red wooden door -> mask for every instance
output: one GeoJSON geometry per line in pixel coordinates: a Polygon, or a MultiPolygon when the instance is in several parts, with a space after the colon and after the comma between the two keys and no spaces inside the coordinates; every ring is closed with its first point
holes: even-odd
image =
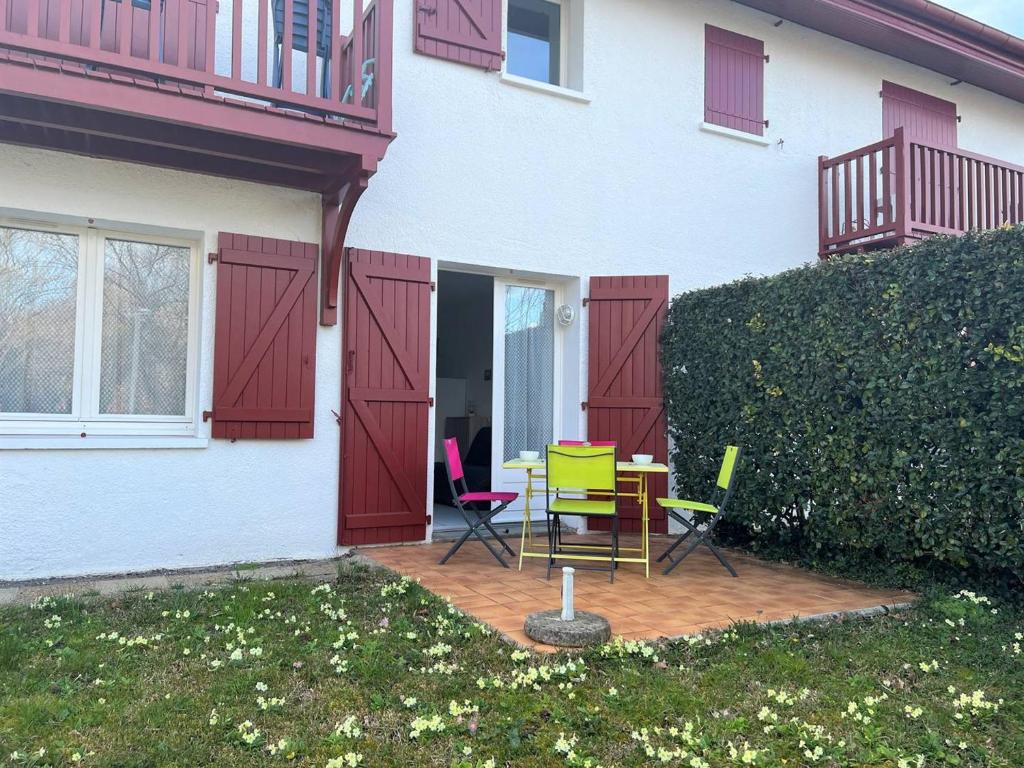
{"type": "Polygon", "coordinates": [[[166,0],[164,8],[164,34],[163,55],[166,63],[201,71],[207,68],[207,38],[213,29],[214,19],[210,16],[216,14],[216,2],[209,8],[206,0],[166,0]],[[185,34],[184,59],[179,62],[179,34],[185,34]]]}
{"type": "Polygon", "coordinates": [[[903,127],[907,139],[912,142],[922,142],[933,146],[957,147],[957,104],[887,81],[882,82],[883,137],[891,137],[897,127],[903,127]]]}
{"type": "MultiPolygon", "coordinates": [[[[897,128],[902,127],[907,141],[913,144],[910,160],[912,179],[911,215],[916,222],[926,220],[929,199],[954,200],[958,195],[954,171],[936,173],[933,164],[934,156],[931,150],[916,144],[920,142],[931,147],[944,147],[955,148],[957,144],[957,104],[887,81],[882,81],[883,137],[891,137],[897,128]],[[931,165],[930,172],[925,170],[931,165]]],[[[896,169],[892,168],[890,180],[892,189],[896,188],[896,169]]]]}
{"type": "Polygon", "coordinates": [[[157,7],[161,7],[160,0],[151,0],[149,5],[141,4],[137,5],[133,0],[102,0],[101,24],[100,28],[101,46],[106,51],[123,53],[142,58],[149,57],[149,36],[150,14],[153,3],[157,3],[157,7]],[[123,28],[124,24],[130,27],[126,32],[123,28]]]}
{"type": "MultiPolygon", "coordinates": [[[[655,462],[667,463],[667,440],[659,346],[668,300],[668,276],[663,276],[591,277],[588,307],[588,438],[592,440],[616,440],[619,460],[628,460],[633,453],[653,454],[655,462]]],[[[653,501],[659,496],[667,496],[667,476],[651,474],[649,485],[650,531],[658,533],[668,532],[665,512],[653,501]]],[[[640,532],[640,506],[632,501],[621,501],[620,506],[622,532],[640,532]]],[[[591,529],[609,530],[608,521],[592,520],[587,523],[591,529]]],[[[633,492],[636,485],[628,483],[620,485],[620,492],[633,492]]]]}
{"type": "Polygon", "coordinates": [[[342,346],[343,399],[338,543],[352,545],[424,540],[426,533],[427,502],[430,323],[430,261],[424,258],[348,248],[346,252],[343,304],[345,315],[342,346]]]}

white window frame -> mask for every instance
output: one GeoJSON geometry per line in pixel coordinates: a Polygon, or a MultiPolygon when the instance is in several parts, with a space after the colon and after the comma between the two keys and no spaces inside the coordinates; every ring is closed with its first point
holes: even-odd
{"type": "Polygon", "coordinates": [[[119,436],[132,437],[149,436],[194,437],[197,429],[196,417],[201,273],[200,249],[198,241],[125,230],[63,224],[55,221],[22,221],[0,217],[1,227],[78,236],[78,272],[76,281],[75,354],[72,384],[72,406],[70,414],[52,414],[0,412],[0,436],[119,436]],[[104,246],[107,239],[183,247],[189,250],[188,322],[185,405],[183,415],[150,415],[104,414],[99,412],[101,361],[102,357],[103,273],[104,246]]]}
{"type": "MultiPolygon", "coordinates": [[[[583,91],[583,8],[584,0],[547,0],[560,7],[559,34],[559,85],[514,74],[508,71],[508,57],[503,61],[500,80],[511,85],[564,97],[571,100],[589,103],[590,99],[583,91]]],[[[505,0],[503,11],[503,49],[508,52],[508,19],[510,0],[505,0]]]]}
{"type": "MultiPolygon", "coordinates": [[[[525,479],[522,470],[504,470],[505,384],[505,303],[507,289],[516,287],[552,290],[555,309],[564,302],[565,288],[564,283],[513,276],[494,278],[492,373],[492,411],[491,415],[492,449],[491,485],[498,491],[513,491],[520,494],[520,498],[495,518],[493,522],[504,523],[515,522],[522,519],[525,479]]],[[[566,370],[565,361],[565,332],[555,319],[553,330],[553,369],[552,440],[557,443],[563,436],[563,413],[566,370]]],[[[535,503],[531,509],[531,520],[544,519],[544,507],[535,503]]],[[[576,375],[571,370],[568,375],[576,375]]]]}

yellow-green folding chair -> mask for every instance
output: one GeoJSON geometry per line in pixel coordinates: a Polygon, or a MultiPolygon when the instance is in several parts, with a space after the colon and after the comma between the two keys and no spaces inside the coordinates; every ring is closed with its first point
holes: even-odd
{"type": "Polygon", "coordinates": [[[685,532],[656,560],[661,561],[668,559],[671,563],[664,569],[663,574],[668,574],[700,545],[705,545],[734,578],[738,574],[715,545],[710,541],[709,536],[725,514],[725,507],[733,492],[736,472],[742,453],[741,447],[727,446],[711,502],[707,503],[680,499],[658,498],[657,503],[667,510],[668,515],[685,527],[685,532]],[[690,519],[680,514],[679,510],[710,514],[712,516],[702,530],[690,519]],[[685,551],[677,558],[672,558],[672,553],[692,535],[694,537],[685,551]]]}
{"type": "MultiPolygon", "coordinates": [[[[572,446],[548,445],[546,464],[548,552],[548,579],[556,559],[579,561],[607,561],[611,581],[613,581],[618,551],[619,520],[616,475],[616,450],[614,446],[572,446]],[[581,546],[574,548],[571,543],[563,543],[558,535],[561,515],[610,518],[612,533],[611,547],[581,546]],[[594,551],[607,548],[607,553],[594,551]]],[[[596,566],[579,566],[584,569],[607,570],[596,566]]]]}

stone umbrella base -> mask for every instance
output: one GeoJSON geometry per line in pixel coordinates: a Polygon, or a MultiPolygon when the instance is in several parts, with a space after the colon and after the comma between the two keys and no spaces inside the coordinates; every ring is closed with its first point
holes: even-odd
{"type": "Polygon", "coordinates": [[[527,636],[540,643],[556,646],[577,648],[607,642],[611,635],[609,622],[602,616],[584,611],[575,611],[575,619],[568,621],[561,620],[561,610],[550,610],[530,614],[526,617],[524,629],[527,636]]]}

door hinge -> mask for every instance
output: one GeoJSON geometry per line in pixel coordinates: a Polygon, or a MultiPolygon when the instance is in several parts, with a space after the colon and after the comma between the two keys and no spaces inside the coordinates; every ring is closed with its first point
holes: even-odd
{"type": "Polygon", "coordinates": [[[214,412],[211,410],[204,410],[202,413],[202,420],[204,423],[209,420],[214,418],[214,412]]]}
{"type": "Polygon", "coordinates": [[[588,407],[588,402],[586,401],[582,401],[581,404],[581,411],[586,411],[588,407]]]}

